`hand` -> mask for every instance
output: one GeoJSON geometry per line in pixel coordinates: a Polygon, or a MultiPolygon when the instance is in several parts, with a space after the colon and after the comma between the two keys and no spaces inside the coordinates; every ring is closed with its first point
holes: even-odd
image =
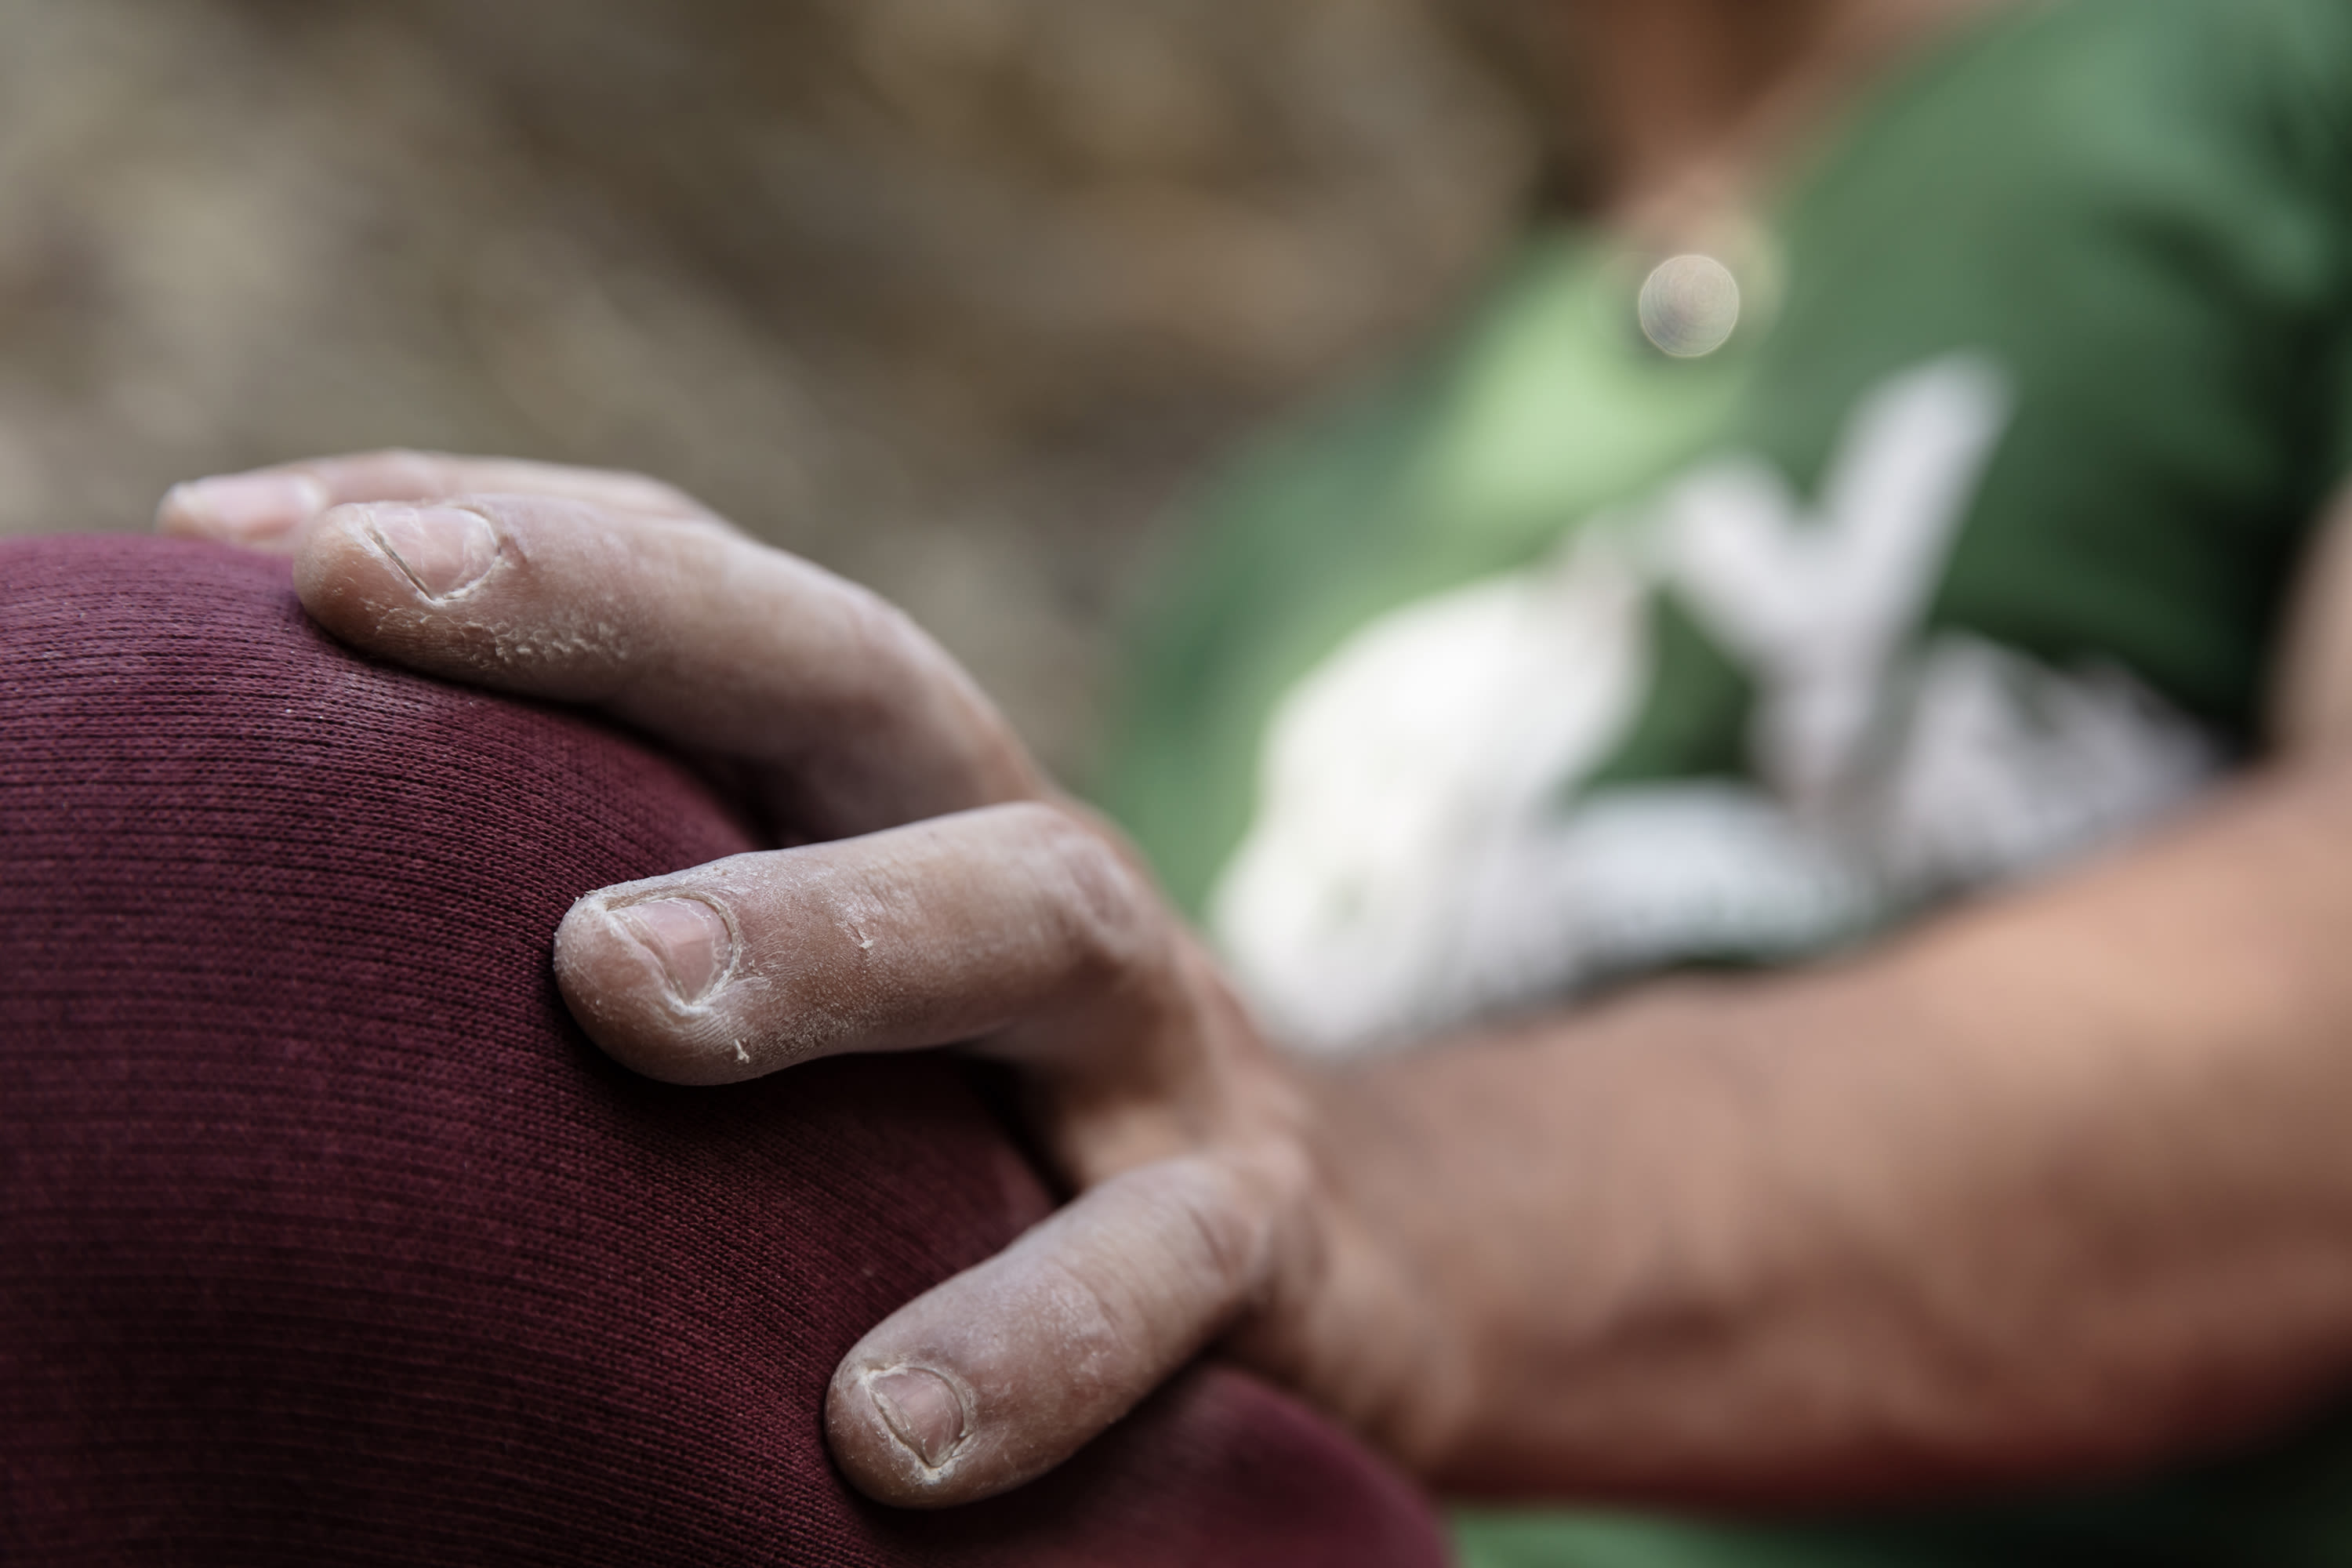
{"type": "Polygon", "coordinates": [[[556,971],[571,1010],[603,1049],[667,1082],[721,1085],[837,1053],[966,1045],[1021,1068],[1041,1143],[1080,1197],[1003,1252],[909,1303],[868,1333],[841,1363],[827,1395],[827,1438],[851,1481],[881,1501],[927,1508],[976,1500],[1023,1483],[1063,1460],[1214,1340],[1404,1449],[1427,1444],[1445,1366],[1406,1276],[1370,1247],[1317,1152],[1314,1086],[1270,1054],[1133,852],[1103,823],[1052,789],[973,683],[904,616],[868,593],[743,536],[677,491],[641,478],[520,463],[382,452],[179,486],[161,507],[160,528],[289,552],[303,604],[339,639],[430,674],[527,696],[588,704],[664,740],[743,766],[765,810],[807,841],[586,894],[556,932],[556,971]]]}
{"type": "Polygon", "coordinates": [[[828,1397],[828,1434],[845,1473],[877,1499],[920,1507],[984,1497],[1051,1468],[1212,1339],[1351,1422],[1428,1477],[1485,1492],[1655,1502],[1832,1505],[2103,1475],[2270,1427],[2352,1376],[2352,1167],[2339,1109],[2351,1100],[2352,763],[2304,763],[2234,787],[2156,840],[1805,972],[1647,985],[1342,1077],[1306,1078],[1276,1060],[1116,836],[1052,792],[971,683],[905,620],[866,594],[740,537],[672,490],[617,475],[394,455],[306,465],[175,490],[163,525],[289,550],[309,608],[336,636],[432,673],[603,709],[685,746],[731,755],[813,842],[589,894],[558,932],[558,971],[572,1006],[607,1050],[658,1077],[716,1083],[835,1052],[967,1041],[1024,1069],[1041,1141],[1082,1195],[1008,1250],[894,1313],[845,1357],[828,1397]]]}

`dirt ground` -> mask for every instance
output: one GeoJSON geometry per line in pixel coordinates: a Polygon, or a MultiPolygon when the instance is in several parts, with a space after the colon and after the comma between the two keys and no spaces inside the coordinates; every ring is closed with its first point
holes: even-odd
{"type": "Polygon", "coordinates": [[[867,582],[908,605],[973,666],[1055,765],[1081,774],[1114,624],[1147,582],[1185,483],[1250,427],[1375,363],[1445,312],[1507,235],[1533,172],[1528,130],[1422,0],[0,0],[0,533],[142,527],[170,480],[313,452],[401,443],[644,468],[686,485],[760,534],[867,582]]]}

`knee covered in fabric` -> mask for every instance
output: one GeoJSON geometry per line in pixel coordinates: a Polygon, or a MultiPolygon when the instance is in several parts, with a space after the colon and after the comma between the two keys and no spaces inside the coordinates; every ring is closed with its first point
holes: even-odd
{"type": "Polygon", "coordinates": [[[549,939],[576,894],[752,847],[730,815],[682,767],[586,717],[454,689],[356,658],[305,621],[280,563],[200,544],[83,537],[0,545],[0,1124],[12,1165],[0,1206],[7,1554],[222,1562],[1423,1563],[1443,1560],[1426,1510],[1402,1482],[1309,1413],[1234,1372],[1196,1368],[1064,1470],[1021,1492],[946,1515],[897,1515],[850,1494],[824,1458],[818,1421],[826,1379],[863,1331],[919,1290],[992,1253],[1048,1208],[1048,1194],[952,1057],[827,1061],[722,1092],[652,1084],[605,1062],[567,1020],[549,973],[549,939]]]}

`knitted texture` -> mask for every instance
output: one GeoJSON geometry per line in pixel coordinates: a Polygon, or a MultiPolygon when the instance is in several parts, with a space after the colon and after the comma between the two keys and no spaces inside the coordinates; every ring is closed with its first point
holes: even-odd
{"type": "Polygon", "coordinates": [[[358,659],[303,618],[283,564],[210,546],[113,537],[0,542],[0,1447],[6,1463],[0,1559],[22,1563],[419,1564],[1436,1564],[1445,1556],[1426,1508],[1400,1479],[1290,1400],[1230,1370],[1197,1368],[1057,1475],[1001,1500],[945,1514],[900,1514],[857,1500],[828,1466],[818,1428],[823,1389],[840,1355],[896,1305],[1000,1247],[1049,1200],[959,1063],[946,1055],[837,1060],[720,1091],[658,1086],[610,1065],[570,1025],[549,973],[550,934],[576,894],[751,847],[688,772],[585,717],[468,692],[358,659]]]}

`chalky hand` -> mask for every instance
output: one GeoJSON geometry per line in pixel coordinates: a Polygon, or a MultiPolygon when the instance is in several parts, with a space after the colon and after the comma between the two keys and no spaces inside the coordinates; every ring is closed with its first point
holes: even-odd
{"type": "Polygon", "coordinates": [[[325,629],[355,647],[437,676],[533,698],[586,704],[669,742],[740,766],[769,817],[804,841],[586,894],[555,933],[556,973],[572,1013],[600,1047],[642,1073],[674,1083],[725,1085],[836,1053],[964,1045],[1019,1067],[1039,1140],[1079,1197],[1005,1251],[903,1307],[856,1344],[835,1374],[824,1416],[835,1456],[858,1488],[892,1504],[940,1507],[1001,1492],[1053,1468],[1221,1334],[1250,1359],[1371,1425],[1388,1386],[1370,1363],[1345,1365],[1368,1301],[1408,1298],[1339,1225],[1311,1152],[1305,1086],[1274,1058],[1118,834],[1052,788],[971,679],[903,616],[867,592],[747,538],[675,490],[635,476],[397,452],[330,459],[180,486],[163,503],[160,527],[290,553],[302,602],[325,629]]]}

